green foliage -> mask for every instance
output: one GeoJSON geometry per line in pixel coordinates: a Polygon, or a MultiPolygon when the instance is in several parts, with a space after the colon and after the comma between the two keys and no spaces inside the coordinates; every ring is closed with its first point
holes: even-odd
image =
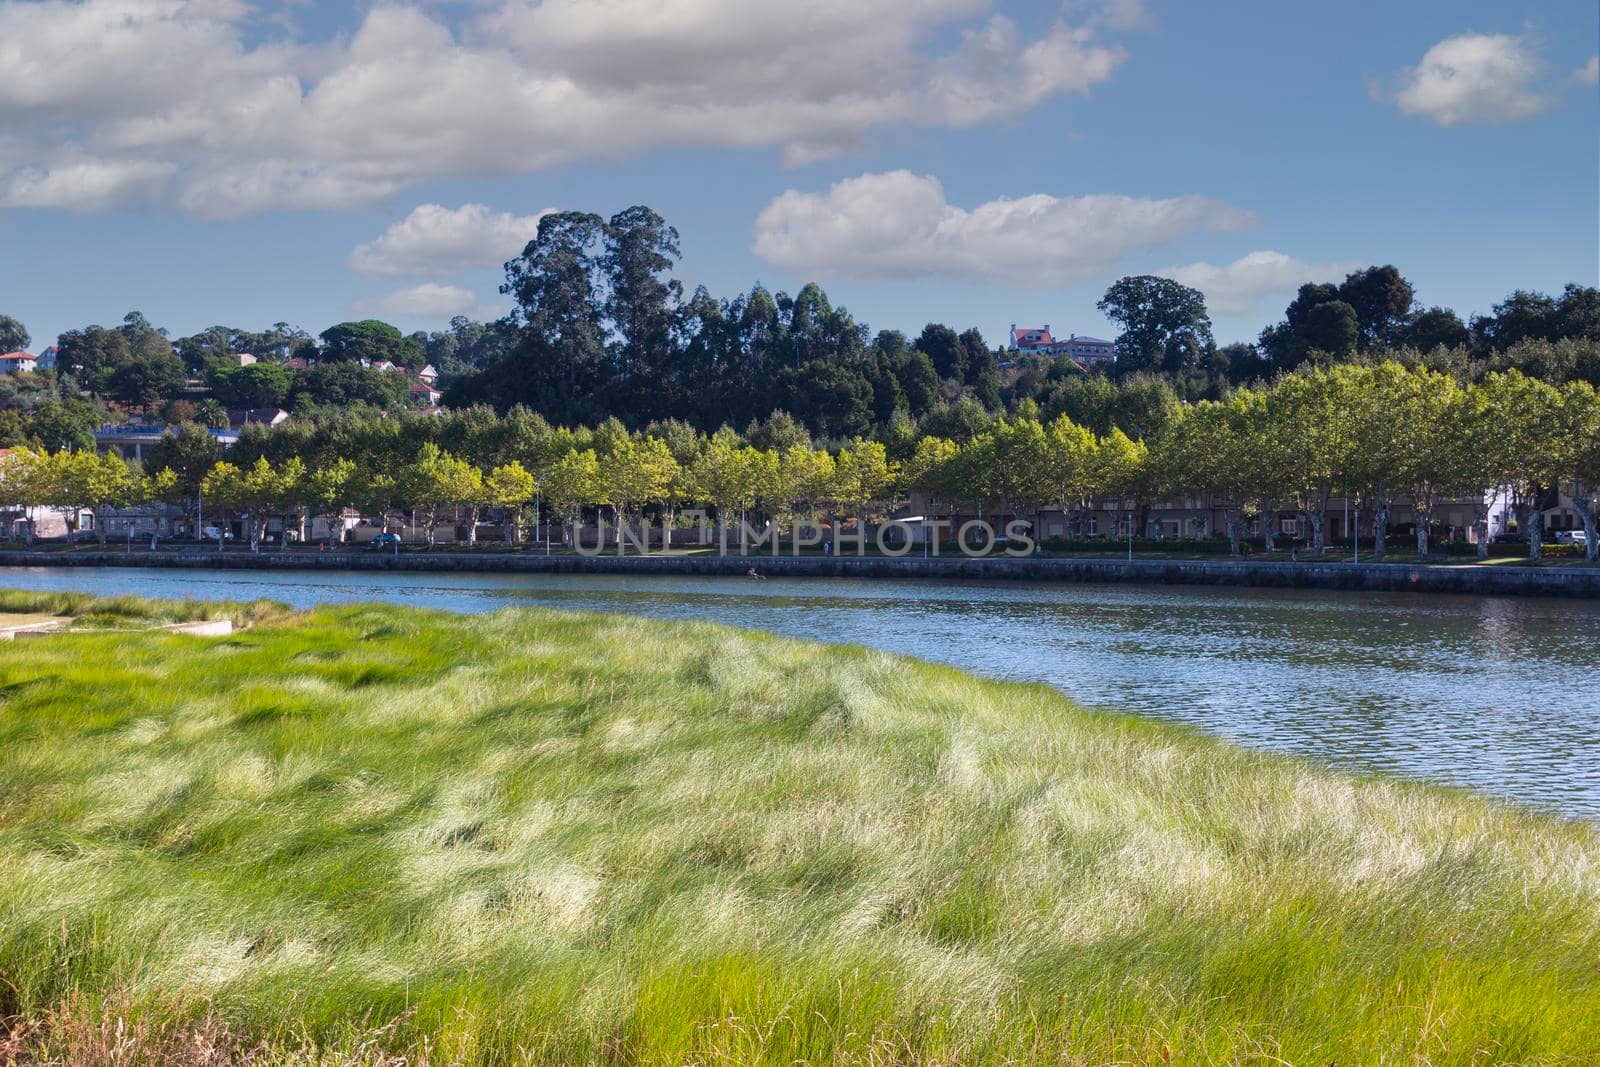
{"type": "Polygon", "coordinates": [[[375,364],[386,360],[402,366],[410,366],[418,361],[422,351],[415,341],[402,335],[398,328],[379,320],[369,319],[338,324],[323,331],[319,336],[323,343],[318,355],[319,361],[338,362],[355,362],[364,360],[375,364]]]}
{"type": "Polygon", "coordinates": [[[0,314],[0,353],[25,350],[30,342],[30,335],[20,321],[8,315],[0,314]]]}
{"type": "Polygon", "coordinates": [[[1097,305],[1100,311],[1123,328],[1116,341],[1119,371],[1152,371],[1179,373],[1199,367],[1215,346],[1203,294],[1172,280],[1148,275],[1121,278],[1110,287],[1097,305]]]}
{"type": "Polygon", "coordinates": [[[227,407],[242,408],[277,408],[284,405],[295,379],[294,371],[277,364],[258,361],[248,365],[218,366],[208,373],[208,380],[216,399],[227,407]]]}

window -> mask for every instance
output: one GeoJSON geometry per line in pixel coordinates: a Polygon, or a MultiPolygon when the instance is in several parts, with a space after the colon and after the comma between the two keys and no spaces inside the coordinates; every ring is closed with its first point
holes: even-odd
{"type": "Polygon", "coordinates": [[[1099,521],[1098,516],[1090,516],[1087,521],[1087,535],[1093,537],[1099,536],[1099,521]]]}
{"type": "Polygon", "coordinates": [[[1299,532],[1299,520],[1296,518],[1282,518],[1280,521],[1280,533],[1289,536],[1297,536],[1299,532]]]}

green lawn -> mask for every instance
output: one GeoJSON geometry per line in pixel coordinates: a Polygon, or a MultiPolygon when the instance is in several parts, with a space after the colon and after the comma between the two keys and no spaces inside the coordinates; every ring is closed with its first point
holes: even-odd
{"type": "Polygon", "coordinates": [[[826,648],[717,627],[524,610],[464,618],[387,606],[272,615],[229,639],[149,633],[69,633],[0,650],[0,1017],[0,1061],[383,1063],[766,1063],[1589,1064],[1600,1062],[1600,832],[1455,792],[1386,780],[1359,780],[1129,717],[1087,713],[1046,687],[1008,685],[856,648],[826,648]]]}

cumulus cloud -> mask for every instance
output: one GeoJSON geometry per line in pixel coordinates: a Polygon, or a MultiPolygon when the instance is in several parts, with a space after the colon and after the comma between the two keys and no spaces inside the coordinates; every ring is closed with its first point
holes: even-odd
{"type": "Polygon", "coordinates": [[[664,147],[773,147],[791,164],[837,154],[889,125],[960,126],[1011,117],[1061,94],[1084,93],[1110,78],[1127,53],[1110,36],[1141,8],[1127,0],[1110,0],[1028,31],[990,9],[994,0],[815,0],[803,8],[736,0],[493,0],[466,5],[372,6],[349,36],[306,42],[276,32],[241,0],[40,0],[0,5],[0,126],[19,142],[16,167],[47,174],[84,157],[119,165],[162,163],[173,168],[159,190],[187,212],[216,217],[271,210],[364,206],[426,179],[523,173],[574,161],[621,157],[664,147]]]}
{"type": "Polygon", "coordinates": [[[470,203],[453,210],[437,204],[421,204],[372,241],[357,246],[350,255],[350,267],[363,274],[386,277],[443,276],[468,267],[498,266],[519,253],[537,233],[538,225],[545,212],[523,216],[494,211],[484,204],[470,203]]]}
{"type": "Polygon", "coordinates": [[[1392,98],[1403,112],[1446,126],[1473,123],[1504,123],[1529,118],[1548,108],[1553,100],[1538,88],[1544,69],[1533,42],[1524,37],[1501,34],[1464,34],[1450,37],[1429,48],[1417,66],[1402,72],[1392,98]]]}
{"type": "Polygon", "coordinates": [[[1160,269],[1153,272],[1199,290],[1205,295],[1208,307],[1212,312],[1231,315],[1245,315],[1257,310],[1265,298],[1274,294],[1290,293],[1306,282],[1335,282],[1361,265],[1356,261],[1326,262],[1306,262],[1276,251],[1264,250],[1252,252],[1230,263],[1219,265],[1203,261],[1160,269]]]}
{"type": "Polygon", "coordinates": [[[161,185],[175,170],[175,166],[155,161],[80,160],[60,163],[50,169],[26,168],[13,172],[0,188],[0,206],[15,208],[61,207],[81,211],[100,210],[154,197],[161,185]]]}
{"type": "Polygon", "coordinates": [[[357,303],[353,309],[365,314],[434,319],[445,319],[458,315],[469,315],[478,310],[477,298],[469,289],[458,286],[430,282],[421,284],[380,297],[357,303]]]}
{"type": "Polygon", "coordinates": [[[1600,53],[1590,57],[1587,63],[1573,72],[1572,80],[1581,85],[1594,86],[1600,83],[1600,53]]]}
{"type": "Polygon", "coordinates": [[[939,180],[902,170],[840,181],[825,195],[789,190],[772,201],[757,218],[753,251],[763,259],[777,265],[859,278],[905,278],[933,276],[1046,286],[1098,276],[1131,250],[1157,246],[1196,232],[1241,230],[1255,224],[1252,214],[1199,195],[1153,200],[1108,194],[1065,198],[1041,195],[989,201],[969,210],[949,204],[939,180]]]}

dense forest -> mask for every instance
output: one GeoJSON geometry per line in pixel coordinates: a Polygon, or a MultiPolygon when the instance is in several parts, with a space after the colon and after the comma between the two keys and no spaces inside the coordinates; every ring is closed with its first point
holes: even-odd
{"type": "MultiPolygon", "coordinates": [[[[375,319],[337,324],[315,336],[281,321],[259,332],[218,326],[175,340],[136,311],[112,328],[93,324],[58,337],[53,370],[0,377],[0,446],[83,447],[98,424],[120,420],[227,425],[229,409],[285,407],[303,421],[394,413],[429,405],[430,395],[410,388],[411,374],[428,364],[437,370],[445,407],[524,408],[557,424],[597,424],[611,417],[634,429],[662,420],[680,420],[701,431],[751,428],[781,411],[821,441],[928,434],[958,439],[983,419],[1031,405],[1047,420],[1063,414],[1101,434],[1116,428],[1137,439],[1149,437],[1182,401],[1217,400],[1299,368],[1386,361],[1443,372],[1466,384],[1491,371],[1514,369],[1556,385],[1577,379],[1600,384],[1600,290],[1571,284],[1557,297],[1518,289],[1487,313],[1463,319],[1449,308],[1418,306],[1411,283],[1392,265],[1355,270],[1340,284],[1307,284],[1254,343],[1216,344],[1202,293],[1162,277],[1128,276],[1110,286],[1098,308],[1119,326],[1115,366],[1091,370],[1066,359],[1021,356],[985,339],[978,330],[929,322],[914,337],[897,330],[872,331],[812,283],[792,295],[759,287],[726,299],[678,281],[679,235],[649,207],[633,207],[610,218],[574,211],[545,216],[535,239],[507,266],[503,290],[515,303],[507,318],[486,324],[457,317],[446,330],[409,334],[375,319]],[[238,354],[251,353],[258,362],[241,367],[238,354]]],[[[22,349],[31,340],[18,320],[0,314],[0,350],[22,349]]]]}

